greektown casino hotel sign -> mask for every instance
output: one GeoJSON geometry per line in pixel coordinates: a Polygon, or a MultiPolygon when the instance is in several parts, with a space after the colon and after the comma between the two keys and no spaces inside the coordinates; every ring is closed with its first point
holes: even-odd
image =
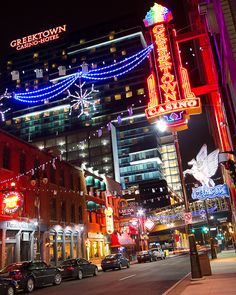
{"type": "Polygon", "coordinates": [[[10,45],[12,48],[16,48],[16,50],[20,50],[28,48],[52,41],[58,39],[61,32],[66,32],[66,25],[62,25],[62,26],[55,27],[47,30],[36,33],[32,35],[29,35],[25,37],[11,41],[10,44],[10,45]]]}

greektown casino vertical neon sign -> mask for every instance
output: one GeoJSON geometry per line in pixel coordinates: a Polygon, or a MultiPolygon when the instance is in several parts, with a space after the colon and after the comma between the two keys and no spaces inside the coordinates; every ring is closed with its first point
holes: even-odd
{"type": "Polygon", "coordinates": [[[179,131],[187,128],[187,124],[190,114],[201,114],[201,105],[200,98],[197,98],[191,90],[188,74],[186,69],[182,67],[182,63],[177,42],[176,41],[176,33],[171,23],[172,15],[168,9],[156,3],[154,5],[146,15],[144,22],[145,25],[148,29],[150,40],[154,45],[154,49],[150,59],[151,73],[147,79],[147,83],[149,95],[149,100],[148,107],[145,111],[147,119],[152,123],[156,122],[158,118],[165,120],[168,126],[171,131],[179,131]]]}

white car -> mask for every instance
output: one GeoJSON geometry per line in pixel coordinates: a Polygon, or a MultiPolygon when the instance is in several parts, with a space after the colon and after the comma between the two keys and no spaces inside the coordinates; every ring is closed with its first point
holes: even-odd
{"type": "Polygon", "coordinates": [[[166,258],[165,254],[162,249],[157,248],[153,248],[149,250],[153,252],[153,253],[157,258],[158,259],[162,259],[162,260],[166,258]]]}

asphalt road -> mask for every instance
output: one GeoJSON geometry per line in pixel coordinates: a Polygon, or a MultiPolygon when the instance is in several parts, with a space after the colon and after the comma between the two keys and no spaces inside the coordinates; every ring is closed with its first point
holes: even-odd
{"type": "Polygon", "coordinates": [[[88,277],[81,280],[66,280],[59,286],[51,286],[37,289],[32,293],[35,295],[108,295],[122,295],[120,294],[129,295],[160,295],[173,285],[190,271],[190,260],[188,255],[184,255],[155,262],[150,262],[139,264],[132,264],[129,269],[115,270],[116,271],[99,272],[98,277],[88,277]]]}

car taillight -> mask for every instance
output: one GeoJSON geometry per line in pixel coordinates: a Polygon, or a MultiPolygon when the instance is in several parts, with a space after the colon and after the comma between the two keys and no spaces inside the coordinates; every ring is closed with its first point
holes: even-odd
{"type": "Polygon", "coordinates": [[[15,271],[11,273],[11,277],[15,280],[21,280],[23,278],[23,274],[19,271],[15,271]]]}
{"type": "Polygon", "coordinates": [[[73,266],[69,266],[68,265],[67,270],[72,271],[75,269],[73,266]]]}

